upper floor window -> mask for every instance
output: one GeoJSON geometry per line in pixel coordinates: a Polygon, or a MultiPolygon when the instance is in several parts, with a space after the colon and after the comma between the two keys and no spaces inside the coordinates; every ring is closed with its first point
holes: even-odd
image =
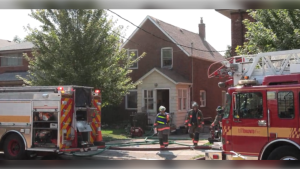
{"type": "Polygon", "coordinates": [[[18,66],[22,66],[23,64],[23,53],[15,53],[11,54],[5,54],[2,56],[1,57],[1,67],[5,67],[18,66]]]}
{"type": "Polygon", "coordinates": [[[167,48],[162,48],[161,53],[161,67],[164,68],[172,68],[173,64],[173,49],[170,47],[165,47],[167,48]]]}
{"type": "MultiPolygon", "coordinates": [[[[133,60],[137,59],[138,55],[138,50],[136,49],[130,49],[126,52],[128,52],[128,57],[131,56],[132,60],[133,60]]],[[[136,62],[129,68],[132,69],[137,69],[138,67],[138,62],[136,62]]]]}

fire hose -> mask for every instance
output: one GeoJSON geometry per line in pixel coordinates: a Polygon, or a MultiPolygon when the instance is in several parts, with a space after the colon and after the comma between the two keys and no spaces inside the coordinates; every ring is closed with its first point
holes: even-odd
{"type": "Polygon", "coordinates": [[[203,145],[197,146],[195,147],[187,144],[179,143],[173,140],[189,140],[191,139],[183,138],[175,138],[169,139],[169,144],[175,144],[183,146],[186,146],[184,147],[171,147],[160,149],[162,148],[145,148],[127,147],[130,146],[149,145],[155,144],[159,144],[159,143],[158,139],[154,138],[154,134],[151,135],[150,133],[152,132],[153,128],[153,126],[150,131],[144,134],[144,136],[149,136],[144,139],[144,141],[136,142],[131,142],[115,144],[106,144],[105,148],[100,151],[90,154],[85,154],[72,152],[70,153],[74,156],[81,157],[89,157],[97,155],[102,153],[108,149],[114,150],[118,150],[137,151],[149,151],[168,150],[175,150],[194,149],[211,149],[211,147],[209,146],[203,145]],[[148,140],[148,138],[150,138],[153,140],[148,140]]]}

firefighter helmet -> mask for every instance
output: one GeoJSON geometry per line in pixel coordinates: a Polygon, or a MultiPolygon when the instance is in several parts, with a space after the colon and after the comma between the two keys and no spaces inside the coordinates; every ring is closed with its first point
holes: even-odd
{"type": "Polygon", "coordinates": [[[166,111],[166,108],[164,106],[160,106],[159,109],[159,111],[166,111]]]}
{"type": "Polygon", "coordinates": [[[223,110],[221,106],[218,106],[216,110],[218,112],[223,110]]]}
{"type": "Polygon", "coordinates": [[[192,104],[192,108],[196,107],[197,109],[198,107],[198,106],[197,102],[193,102],[192,104]]]}

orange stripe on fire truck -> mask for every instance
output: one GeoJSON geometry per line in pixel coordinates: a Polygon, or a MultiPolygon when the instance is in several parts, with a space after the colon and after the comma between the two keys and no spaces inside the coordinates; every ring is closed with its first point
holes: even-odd
{"type": "Polygon", "coordinates": [[[65,102],[67,103],[65,104],[61,104],[61,121],[60,126],[61,128],[60,133],[60,137],[61,143],[60,148],[66,148],[70,147],[62,144],[63,134],[63,130],[66,130],[66,135],[64,139],[65,140],[70,140],[71,131],[71,127],[70,123],[72,122],[71,115],[71,111],[73,103],[73,99],[67,98],[62,98],[62,103],[65,102]]]}
{"type": "Polygon", "coordinates": [[[21,122],[26,123],[30,123],[30,116],[0,116],[0,122],[8,122],[23,123],[21,122]]]}
{"type": "Polygon", "coordinates": [[[227,127],[228,126],[224,127],[223,131],[224,135],[241,136],[245,136],[264,137],[268,137],[271,135],[267,133],[276,133],[277,134],[277,138],[300,138],[300,129],[294,128],[289,128],[271,127],[270,128],[264,127],[232,127],[232,130],[227,127]],[[268,131],[269,129],[269,132],[268,131]]]}

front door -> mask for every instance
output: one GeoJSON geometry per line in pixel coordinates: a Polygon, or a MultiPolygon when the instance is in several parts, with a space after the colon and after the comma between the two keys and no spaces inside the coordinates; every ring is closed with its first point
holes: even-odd
{"type": "Polygon", "coordinates": [[[161,89],[157,90],[157,112],[159,112],[159,107],[162,106],[166,107],[166,112],[170,113],[169,100],[170,102],[169,97],[169,90],[167,89],[161,89]]]}
{"type": "Polygon", "coordinates": [[[268,141],[267,114],[267,110],[265,109],[266,105],[266,91],[256,91],[254,92],[245,92],[233,93],[233,109],[234,113],[232,123],[232,139],[231,144],[232,150],[243,155],[252,156],[258,156],[261,149],[268,141]]]}

